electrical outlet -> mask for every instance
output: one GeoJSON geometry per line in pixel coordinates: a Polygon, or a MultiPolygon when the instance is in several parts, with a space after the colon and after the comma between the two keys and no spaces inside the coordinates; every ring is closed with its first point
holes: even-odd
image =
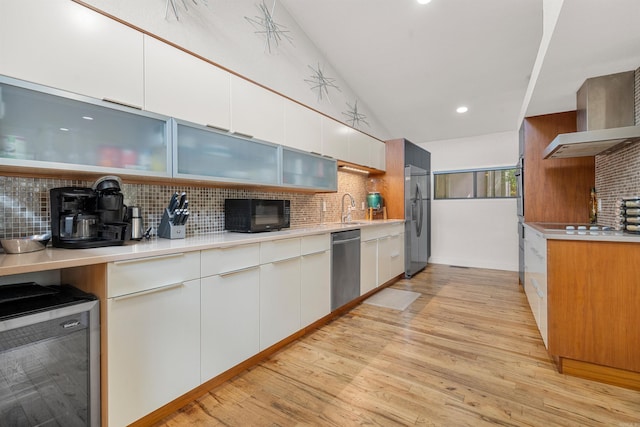
{"type": "Polygon", "coordinates": [[[597,212],[602,212],[602,200],[603,199],[599,198],[597,200],[597,212]]]}
{"type": "Polygon", "coordinates": [[[364,212],[365,208],[365,202],[363,201],[361,205],[361,210],[363,210],[364,212]]]}
{"type": "Polygon", "coordinates": [[[325,212],[327,211],[327,205],[326,201],[323,200],[322,203],[322,211],[325,212]]]}

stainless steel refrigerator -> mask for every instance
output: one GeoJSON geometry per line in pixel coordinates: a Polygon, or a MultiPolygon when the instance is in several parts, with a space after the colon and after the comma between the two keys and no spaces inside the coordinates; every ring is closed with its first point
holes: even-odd
{"type": "Polygon", "coordinates": [[[409,278],[421,270],[427,265],[429,254],[430,239],[429,235],[430,231],[430,172],[414,165],[407,165],[405,171],[405,277],[409,278]]]}

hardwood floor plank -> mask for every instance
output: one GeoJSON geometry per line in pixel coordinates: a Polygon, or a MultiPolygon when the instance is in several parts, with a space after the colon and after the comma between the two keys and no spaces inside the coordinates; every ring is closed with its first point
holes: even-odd
{"type": "Polygon", "coordinates": [[[559,374],[545,348],[515,272],[430,265],[410,280],[400,280],[391,287],[418,292],[422,295],[403,311],[362,304],[317,330],[294,342],[268,359],[217,388],[158,423],[155,427],[198,426],[294,426],[311,425],[334,426],[368,425],[379,426],[411,425],[432,426],[607,426],[640,427],[640,392],[559,374]]]}

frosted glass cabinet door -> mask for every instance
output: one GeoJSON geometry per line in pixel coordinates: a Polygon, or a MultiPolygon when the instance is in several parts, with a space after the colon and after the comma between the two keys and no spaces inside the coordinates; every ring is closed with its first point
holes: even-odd
{"type": "Polygon", "coordinates": [[[279,184],[278,169],[278,146],[271,144],[215,131],[206,127],[175,120],[173,128],[175,149],[173,162],[174,168],[174,176],[184,178],[194,178],[212,181],[274,185],[279,184]]]}
{"type": "Polygon", "coordinates": [[[337,191],[337,164],[336,160],[302,152],[283,148],[283,185],[291,187],[300,187],[319,190],[337,191]]]}
{"type": "Polygon", "coordinates": [[[3,107],[0,116],[0,155],[3,164],[24,167],[87,171],[140,176],[152,176],[165,177],[170,176],[169,159],[169,121],[167,117],[119,106],[94,99],[0,76],[0,102],[3,107]]]}

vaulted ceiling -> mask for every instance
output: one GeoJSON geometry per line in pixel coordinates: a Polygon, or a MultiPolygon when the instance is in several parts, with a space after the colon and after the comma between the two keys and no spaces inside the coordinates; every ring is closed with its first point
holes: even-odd
{"type": "Polygon", "coordinates": [[[575,93],[586,78],[640,68],[640,1],[633,0],[545,0],[545,12],[561,4],[556,27],[544,29],[550,37],[543,45],[544,56],[537,55],[543,39],[543,0],[434,0],[423,6],[414,0],[279,0],[341,76],[391,135],[408,138],[416,143],[517,130],[521,117],[575,109],[575,93]],[[456,108],[463,105],[468,107],[468,113],[456,114],[456,108]]]}

